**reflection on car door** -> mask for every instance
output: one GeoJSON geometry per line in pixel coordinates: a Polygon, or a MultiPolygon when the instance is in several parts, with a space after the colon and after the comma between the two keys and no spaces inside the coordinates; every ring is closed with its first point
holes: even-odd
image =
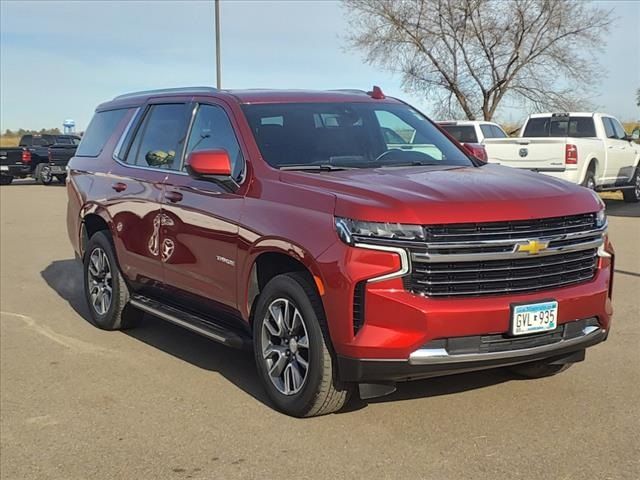
{"type": "Polygon", "coordinates": [[[152,296],[161,286],[163,275],[160,247],[160,231],[162,224],[162,204],[163,184],[166,178],[168,169],[156,162],[160,152],[182,152],[187,123],[187,106],[184,102],[175,104],[149,105],[143,118],[136,130],[129,133],[132,140],[122,153],[116,152],[120,160],[110,173],[112,196],[108,201],[121,244],[118,250],[124,275],[139,289],[152,296]]]}
{"type": "MultiPolygon", "coordinates": [[[[244,202],[243,196],[229,191],[223,185],[190,177],[183,166],[182,171],[176,171],[169,174],[164,187],[163,208],[166,223],[162,228],[162,260],[164,264],[164,281],[172,296],[189,307],[222,308],[237,311],[236,290],[236,267],[238,226],[244,202]]],[[[185,156],[194,151],[217,149],[225,149],[230,157],[235,178],[240,181],[244,168],[244,157],[228,116],[222,105],[202,104],[197,107],[187,145],[185,156]]]]}

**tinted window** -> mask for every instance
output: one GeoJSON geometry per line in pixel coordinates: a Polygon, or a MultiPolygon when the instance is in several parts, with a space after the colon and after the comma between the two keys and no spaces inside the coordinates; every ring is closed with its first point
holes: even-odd
{"type": "Polygon", "coordinates": [[[137,132],[127,155],[126,162],[133,165],[148,167],[179,170],[189,114],[187,104],[166,104],[151,106],[137,132]]]}
{"type": "Polygon", "coordinates": [[[96,157],[101,153],[106,143],[113,133],[119,123],[123,118],[127,111],[125,108],[118,110],[114,110],[98,112],[94,115],[78,147],[76,154],[78,156],[83,156],[96,157]]]}
{"type": "Polygon", "coordinates": [[[484,137],[487,138],[491,138],[493,137],[493,133],[492,126],[490,125],[480,125],[480,128],[484,137]]]}
{"type": "Polygon", "coordinates": [[[609,118],[609,120],[610,120],[616,135],[617,139],[622,139],[626,137],[626,132],[618,120],[614,118],[609,118]]]}
{"type": "Polygon", "coordinates": [[[332,103],[243,105],[243,108],[264,159],[273,167],[327,165],[339,167],[360,168],[433,164],[472,165],[470,159],[445,137],[437,128],[418,112],[407,106],[383,103],[332,103]],[[278,117],[278,122],[271,120],[278,117]],[[270,119],[267,123],[262,119],[270,119]]]}
{"type": "Polygon", "coordinates": [[[544,117],[532,118],[528,121],[524,132],[523,137],[575,137],[580,138],[596,136],[594,123],[592,117],[551,116],[553,117],[544,117]]]}
{"type": "Polygon", "coordinates": [[[33,137],[32,135],[25,135],[21,138],[20,145],[21,146],[30,146],[32,145],[33,137]]]}
{"type": "Polygon", "coordinates": [[[72,144],[72,141],[70,137],[57,137],[56,142],[57,144],[70,145],[72,144]]]}
{"type": "Polygon", "coordinates": [[[478,141],[474,125],[441,125],[441,127],[457,140],[463,143],[477,143],[478,141]]]}
{"type": "Polygon", "coordinates": [[[604,128],[605,128],[605,133],[607,138],[616,138],[616,136],[614,128],[610,120],[611,119],[607,117],[603,117],[602,119],[604,128]]]}
{"type": "Polygon", "coordinates": [[[493,135],[492,133],[492,138],[505,138],[508,136],[507,135],[501,127],[494,125],[490,125],[493,135]]]}
{"type": "MultiPolygon", "coordinates": [[[[192,128],[187,147],[187,155],[194,151],[218,149],[222,149],[226,150],[230,157],[232,169],[232,174],[234,178],[239,178],[242,172],[244,163],[242,153],[229,118],[221,107],[208,105],[201,105],[198,110],[192,128]]],[[[278,125],[277,122],[268,122],[263,125],[278,125]]]]}

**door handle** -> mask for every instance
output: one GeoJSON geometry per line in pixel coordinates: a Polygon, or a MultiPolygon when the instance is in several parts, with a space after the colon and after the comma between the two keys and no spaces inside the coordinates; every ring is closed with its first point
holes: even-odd
{"type": "Polygon", "coordinates": [[[183,197],[182,193],[175,191],[169,191],[164,193],[164,195],[166,199],[173,203],[175,203],[180,202],[183,198],[183,197]]]}
{"type": "Polygon", "coordinates": [[[112,189],[116,191],[117,192],[121,192],[127,189],[127,184],[122,182],[117,182],[112,184],[112,189]]]}

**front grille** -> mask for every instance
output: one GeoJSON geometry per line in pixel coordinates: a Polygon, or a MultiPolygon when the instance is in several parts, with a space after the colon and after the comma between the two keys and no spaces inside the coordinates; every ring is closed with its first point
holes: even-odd
{"type": "Polygon", "coordinates": [[[513,260],[500,260],[477,262],[414,264],[410,280],[410,291],[431,296],[474,295],[534,291],[557,286],[563,286],[578,283],[592,279],[595,274],[597,262],[597,249],[591,249],[571,253],[513,260]]]}
{"type": "Polygon", "coordinates": [[[499,222],[434,225],[425,227],[426,240],[431,243],[446,242],[466,242],[492,240],[501,240],[531,238],[542,238],[587,231],[595,228],[595,213],[549,218],[540,219],[499,222]]]}
{"type": "Polygon", "coordinates": [[[580,215],[520,221],[442,225],[424,227],[426,239],[424,243],[412,242],[406,245],[412,259],[411,273],[404,278],[405,287],[413,293],[430,296],[471,296],[501,294],[512,292],[529,292],[582,283],[591,280],[595,275],[597,267],[597,249],[602,244],[606,226],[598,228],[595,224],[595,214],[580,215]],[[530,252],[522,248],[529,246],[534,240],[543,246],[540,251],[530,252]]]}

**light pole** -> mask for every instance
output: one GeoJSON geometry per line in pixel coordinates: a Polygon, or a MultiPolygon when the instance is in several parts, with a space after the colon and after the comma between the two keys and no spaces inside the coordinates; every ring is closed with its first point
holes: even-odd
{"type": "Polygon", "coordinates": [[[215,18],[216,56],[216,86],[219,90],[221,87],[221,65],[220,42],[220,0],[215,0],[215,18]]]}

